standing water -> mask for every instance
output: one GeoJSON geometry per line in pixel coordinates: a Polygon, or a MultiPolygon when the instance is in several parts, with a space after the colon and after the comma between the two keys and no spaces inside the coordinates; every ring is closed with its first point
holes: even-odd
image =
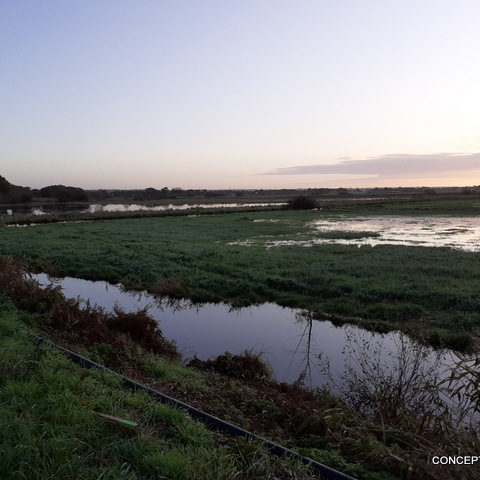
{"type": "MultiPolygon", "coordinates": [[[[68,277],[55,280],[67,298],[76,298],[112,312],[115,304],[126,311],[135,311],[148,307],[148,312],[158,323],[165,337],[176,342],[185,359],[195,356],[203,360],[228,352],[235,354],[243,353],[246,349],[262,354],[262,358],[271,366],[274,377],[279,381],[291,383],[300,380],[310,387],[322,387],[331,381],[337,386],[342,383],[342,377],[356,359],[360,365],[367,357],[382,365],[395,362],[401,349],[418,350],[418,344],[400,332],[385,334],[374,333],[351,325],[336,327],[329,321],[313,320],[308,313],[270,303],[236,310],[226,304],[211,304],[193,305],[185,300],[176,302],[144,292],[127,291],[120,286],[101,281],[95,282],[68,277]]],[[[437,352],[427,347],[421,347],[422,368],[439,367],[439,359],[446,363],[451,356],[448,352],[437,352]]],[[[46,274],[38,274],[33,277],[45,286],[52,281],[46,274]]]]}

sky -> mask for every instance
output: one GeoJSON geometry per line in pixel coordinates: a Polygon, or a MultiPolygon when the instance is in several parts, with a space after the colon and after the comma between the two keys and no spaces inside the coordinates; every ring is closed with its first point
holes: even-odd
{"type": "Polygon", "coordinates": [[[0,173],[12,183],[36,188],[51,184],[75,185],[85,188],[281,188],[480,185],[480,2],[476,0],[240,0],[41,0],[0,0],[0,173]]]}

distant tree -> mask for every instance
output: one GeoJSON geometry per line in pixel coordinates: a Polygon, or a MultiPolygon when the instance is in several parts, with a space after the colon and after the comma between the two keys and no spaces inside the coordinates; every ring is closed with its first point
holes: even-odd
{"type": "Polygon", "coordinates": [[[105,190],[101,189],[102,190],[94,190],[88,191],[88,195],[90,200],[101,201],[101,200],[105,200],[112,196],[113,195],[105,190]]]}
{"type": "Polygon", "coordinates": [[[40,189],[40,193],[42,197],[53,198],[62,203],[80,201],[87,201],[88,197],[87,193],[82,189],[78,187],[67,186],[61,185],[52,185],[40,189]]]}
{"type": "Polygon", "coordinates": [[[149,187],[144,190],[144,194],[145,200],[154,200],[160,197],[161,195],[160,191],[159,191],[152,187],[149,187]]]}
{"type": "Polygon", "coordinates": [[[205,192],[205,197],[219,197],[223,196],[223,194],[222,192],[209,190],[205,192]]]}
{"type": "Polygon", "coordinates": [[[295,197],[288,202],[287,208],[295,210],[305,210],[314,209],[318,207],[318,205],[315,199],[309,196],[304,195],[300,195],[295,197]]]}
{"type": "Polygon", "coordinates": [[[6,195],[9,193],[10,189],[10,184],[4,177],[0,176],[0,195],[6,195]]]}
{"type": "Polygon", "coordinates": [[[0,203],[7,204],[27,203],[31,201],[33,197],[33,195],[30,188],[18,186],[14,185],[7,181],[4,177],[0,176],[0,203]]]}

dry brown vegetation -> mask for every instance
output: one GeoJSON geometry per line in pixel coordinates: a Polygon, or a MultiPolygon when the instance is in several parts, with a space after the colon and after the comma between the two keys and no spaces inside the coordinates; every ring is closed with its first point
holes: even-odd
{"type": "Polygon", "coordinates": [[[243,355],[233,355],[228,352],[218,356],[216,358],[203,361],[196,357],[187,364],[192,367],[204,370],[211,370],[227,376],[233,378],[250,381],[271,380],[271,373],[269,368],[259,356],[249,351],[245,351],[243,355]]]}
{"type": "Polygon", "coordinates": [[[172,358],[179,358],[179,354],[176,349],[175,344],[166,340],[154,319],[149,316],[146,310],[130,313],[125,312],[119,308],[115,308],[115,313],[108,313],[96,306],[80,307],[80,300],[66,299],[58,286],[40,287],[39,283],[31,278],[26,267],[7,256],[2,256],[0,260],[0,291],[13,300],[17,307],[28,312],[41,314],[49,327],[67,332],[90,344],[107,344],[115,346],[121,346],[127,341],[132,340],[146,350],[172,358]]]}

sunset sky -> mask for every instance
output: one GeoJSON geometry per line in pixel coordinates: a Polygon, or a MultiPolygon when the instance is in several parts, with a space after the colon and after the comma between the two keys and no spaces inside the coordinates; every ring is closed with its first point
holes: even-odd
{"type": "Polygon", "coordinates": [[[36,187],[59,183],[90,188],[180,187],[185,188],[269,188],[469,185],[480,184],[480,2],[476,0],[340,0],[336,1],[228,0],[129,0],[0,0],[0,174],[15,184],[36,187]]]}

